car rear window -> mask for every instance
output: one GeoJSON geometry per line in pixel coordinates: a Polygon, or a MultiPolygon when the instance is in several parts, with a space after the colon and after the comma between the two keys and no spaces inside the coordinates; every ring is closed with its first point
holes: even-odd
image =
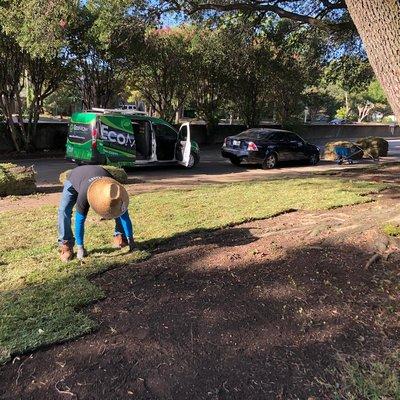
{"type": "Polygon", "coordinates": [[[235,136],[240,139],[248,139],[257,140],[264,139],[270,136],[271,134],[271,132],[269,131],[255,130],[247,130],[235,136]]]}

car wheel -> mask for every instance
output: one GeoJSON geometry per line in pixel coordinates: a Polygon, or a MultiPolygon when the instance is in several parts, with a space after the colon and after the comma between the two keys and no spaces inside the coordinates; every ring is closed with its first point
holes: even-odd
{"type": "Polygon", "coordinates": [[[187,167],[185,168],[190,169],[194,167],[199,163],[200,159],[199,155],[197,153],[193,152],[191,152],[189,157],[189,161],[187,167]]]}
{"type": "Polygon", "coordinates": [[[277,163],[277,156],[274,154],[270,154],[266,156],[262,164],[262,168],[265,169],[272,169],[276,167],[277,163]]]}
{"type": "Polygon", "coordinates": [[[312,165],[317,165],[320,160],[320,158],[318,154],[314,154],[310,156],[309,160],[309,164],[312,165]]]}
{"type": "Polygon", "coordinates": [[[239,166],[241,164],[242,160],[241,158],[237,157],[230,157],[230,162],[234,165],[239,166]]]}

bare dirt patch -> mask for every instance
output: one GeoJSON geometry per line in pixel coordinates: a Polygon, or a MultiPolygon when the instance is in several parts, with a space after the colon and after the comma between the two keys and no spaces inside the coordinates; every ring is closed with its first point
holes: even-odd
{"type": "Polygon", "coordinates": [[[100,325],[96,333],[71,342],[16,359],[0,369],[0,399],[6,399],[182,399],[289,399],[306,398],[332,399],[332,389],[320,382],[334,384],[338,353],[379,358],[389,353],[398,346],[399,328],[397,291],[399,256],[397,243],[389,241],[380,231],[380,222],[399,217],[400,207],[389,195],[382,195],[377,202],[326,212],[305,213],[295,212],[272,219],[244,224],[237,227],[176,238],[165,245],[149,261],[107,272],[96,279],[107,294],[107,299],[93,306],[90,311],[100,325]],[[367,267],[374,253],[381,256],[367,267]]]}

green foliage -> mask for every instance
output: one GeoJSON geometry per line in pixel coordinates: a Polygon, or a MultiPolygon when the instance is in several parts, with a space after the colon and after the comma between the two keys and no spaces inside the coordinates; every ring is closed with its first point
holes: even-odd
{"type": "Polygon", "coordinates": [[[384,113],[389,112],[388,102],[384,93],[379,83],[374,76],[369,62],[361,57],[352,55],[354,56],[345,56],[337,60],[332,61],[325,69],[323,82],[331,92],[336,99],[343,105],[338,111],[337,118],[347,118],[361,122],[370,116],[373,110],[380,111],[384,113]]]}
{"type": "Polygon", "coordinates": [[[347,111],[346,107],[340,107],[336,112],[335,116],[336,118],[345,119],[348,117],[348,109],[347,111]]]}
{"type": "Polygon", "coordinates": [[[307,87],[303,93],[303,101],[305,106],[308,107],[309,113],[309,118],[312,122],[318,114],[322,114],[327,115],[331,117],[335,116],[335,113],[338,106],[338,102],[336,98],[325,88],[320,85],[318,86],[313,86],[307,87]]]}
{"type": "Polygon", "coordinates": [[[336,84],[345,91],[350,93],[353,92],[357,92],[366,89],[373,78],[373,72],[368,60],[354,55],[350,56],[346,55],[331,62],[325,70],[325,74],[324,78],[326,82],[336,84]]]}
{"type": "Polygon", "coordinates": [[[374,78],[370,83],[367,90],[368,99],[374,103],[388,104],[387,103],[387,98],[385,93],[382,88],[382,87],[376,78],[374,78]]]}
{"type": "MultiPolygon", "coordinates": [[[[66,265],[60,261],[55,242],[56,235],[57,211],[55,207],[44,206],[37,209],[1,213],[0,228],[2,235],[0,246],[0,360],[5,361],[13,355],[45,345],[76,337],[92,330],[95,325],[80,309],[84,306],[103,297],[103,292],[87,280],[94,274],[110,268],[134,263],[148,256],[145,251],[128,254],[122,250],[111,251],[108,242],[112,239],[113,221],[101,221],[90,212],[86,225],[87,247],[90,255],[83,264],[76,260],[66,265]]],[[[370,201],[369,192],[379,189],[379,185],[362,182],[321,179],[291,179],[212,186],[200,186],[193,189],[146,193],[133,197],[130,206],[130,213],[134,221],[137,241],[140,247],[148,249],[174,236],[207,229],[215,229],[251,220],[270,217],[288,210],[297,209],[308,210],[325,209],[370,201]]],[[[132,276],[136,275],[133,267],[132,276]]]]}
{"type": "Polygon", "coordinates": [[[1,3],[0,8],[0,19],[2,27],[7,35],[13,36],[22,48],[33,57],[45,58],[50,57],[61,48],[66,45],[66,30],[69,24],[74,20],[77,10],[76,6],[77,2],[72,0],[56,0],[49,2],[44,2],[40,0],[8,0],[1,3]]]}
{"type": "Polygon", "coordinates": [[[141,42],[144,26],[143,22],[136,18],[134,7],[130,8],[127,1],[117,2],[110,0],[90,1],[82,5],[78,13],[75,23],[69,31],[69,48],[74,57],[75,72],[70,76],[70,81],[75,83],[76,92],[80,93],[83,105],[88,109],[95,107],[109,107],[116,106],[118,102],[117,97],[123,90],[127,74],[126,65],[126,59],[137,53],[137,43],[141,42]],[[121,66],[121,56],[125,62],[121,66]]]}
{"type": "Polygon", "coordinates": [[[129,83],[132,89],[140,91],[145,99],[160,116],[169,122],[173,122],[177,111],[182,107],[188,97],[195,72],[190,54],[190,45],[194,32],[190,27],[182,26],[183,27],[156,29],[151,29],[146,32],[142,49],[139,57],[133,59],[133,64],[129,65],[130,78],[129,83]]]}
{"type": "Polygon", "coordinates": [[[81,104],[81,98],[78,91],[76,85],[66,82],[58,89],[46,98],[43,105],[45,112],[54,116],[60,115],[63,116],[70,116],[74,111],[80,110],[81,104]]]}
{"type": "Polygon", "coordinates": [[[190,45],[190,52],[194,69],[196,74],[189,91],[189,102],[194,105],[198,117],[205,120],[207,124],[209,135],[212,131],[219,121],[224,110],[228,89],[227,78],[230,56],[227,52],[224,43],[223,29],[214,29],[201,25],[194,28],[195,32],[190,45]]]}

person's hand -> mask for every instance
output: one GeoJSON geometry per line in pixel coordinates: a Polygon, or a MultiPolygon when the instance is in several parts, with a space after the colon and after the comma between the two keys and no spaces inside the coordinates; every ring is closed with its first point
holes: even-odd
{"type": "Polygon", "coordinates": [[[83,245],[82,246],[78,245],[77,248],[77,257],[79,260],[83,260],[86,256],[87,258],[87,252],[83,245]]]}

